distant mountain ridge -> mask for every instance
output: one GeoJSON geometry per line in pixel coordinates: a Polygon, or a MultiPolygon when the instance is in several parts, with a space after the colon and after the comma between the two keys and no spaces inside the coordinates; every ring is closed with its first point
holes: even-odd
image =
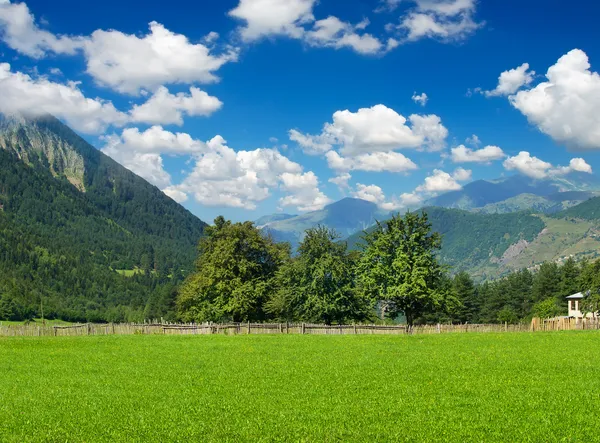
{"type": "Polygon", "coordinates": [[[334,229],[344,238],[363,230],[374,224],[377,219],[387,218],[390,214],[386,211],[381,211],[376,204],[364,200],[353,198],[346,198],[326,206],[321,210],[311,212],[293,217],[271,222],[265,225],[263,229],[271,234],[276,241],[289,241],[294,248],[302,239],[306,229],[319,225],[324,225],[334,229]]]}

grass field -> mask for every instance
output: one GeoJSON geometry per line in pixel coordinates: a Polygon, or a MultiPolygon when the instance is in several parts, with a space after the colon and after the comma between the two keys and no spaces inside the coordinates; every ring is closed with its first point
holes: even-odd
{"type": "Polygon", "coordinates": [[[113,336],[37,338],[0,338],[0,441],[42,441],[402,441],[509,441],[600,441],[600,332],[593,331],[548,333],[456,334],[421,336],[311,336],[292,335],[218,336],[113,336]]]}

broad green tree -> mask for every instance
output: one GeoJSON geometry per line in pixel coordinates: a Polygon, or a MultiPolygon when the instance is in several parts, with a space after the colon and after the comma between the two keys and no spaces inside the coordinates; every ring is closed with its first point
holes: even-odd
{"type": "Polygon", "coordinates": [[[372,299],[382,302],[387,311],[387,316],[394,318],[401,313],[405,315],[408,325],[412,326],[417,318],[429,312],[433,312],[443,304],[444,292],[440,287],[443,271],[436,255],[441,246],[441,235],[432,231],[426,213],[408,213],[404,216],[398,215],[383,223],[378,222],[374,230],[365,233],[363,254],[358,266],[358,279],[361,290],[372,299]]]}
{"type": "Polygon", "coordinates": [[[555,298],[548,298],[544,300],[535,304],[533,308],[533,315],[542,319],[552,318],[561,315],[563,312],[563,310],[555,298]]]}
{"type": "Polygon", "coordinates": [[[199,242],[199,257],[196,264],[196,270],[181,286],[177,300],[180,316],[187,321],[244,321],[265,319],[264,305],[274,288],[274,277],[278,269],[289,257],[289,245],[275,243],[254,226],[251,222],[235,223],[226,220],[222,217],[218,217],[212,226],[206,228],[205,235],[199,242]]]}
{"type": "Polygon", "coordinates": [[[370,312],[369,306],[359,297],[355,288],[354,268],[356,254],[348,253],[346,243],[340,241],[335,231],[322,225],[306,230],[305,236],[298,249],[298,256],[282,267],[277,275],[278,290],[268,304],[268,310],[278,318],[289,320],[295,319],[328,324],[364,319],[370,312]]]}

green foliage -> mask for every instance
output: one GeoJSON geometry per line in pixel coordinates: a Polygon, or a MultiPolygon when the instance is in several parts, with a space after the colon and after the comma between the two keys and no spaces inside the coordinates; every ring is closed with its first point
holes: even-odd
{"type": "Polygon", "coordinates": [[[308,230],[298,249],[298,256],[282,267],[278,275],[278,289],[269,303],[268,309],[277,318],[289,320],[296,319],[327,324],[340,323],[356,320],[362,320],[370,315],[369,302],[360,297],[355,288],[355,256],[347,252],[346,242],[337,242],[338,237],[334,230],[320,226],[308,230]]]}
{"type": "Polygon", "coordinates": [[[440,307],[444,298],[440,286],[443,270],[437,261],[436,254],[441,245],[440,234],[431,231],[427,214],[408,213],[403,217],[397,215],[383,223],[378,223],[375,229],[370,232],[366,232],[364,237],[365,245],[358,267],[358,279],[359,285],[364,294],[374,300],[383,302],[388,316],[395,317],[401,313],[404,314],[409,325],[413,325],[414,321],[422,314],[440,307]]]}
{"type": "Polygon", "coordinates": [[[177,302],[182,318],[188,321],[215,321],[232,320],[237,322],[250,320],[255,321],[265,319],[264,305],[272,292],[276,272],[289,257],[289,247],[284,244],[276,244],[268,237],[262,234],[251,222],[235,223],[226,220],[222,217],[217,217],[214,226],[206,227],[205,236],[200,241],[199,250],[200,254],[196,264],[196,272],[191,275],[181,287],[177,302]]]}
{"type": "Polygon", "coordinates": [[[557,300],[554,298],[548,298],[535,304],[533,308],[533,315],[539,318],[544,319],[556,317],[562,314],[563,310],[558,304],[557,300]]]}
{"type": "Polygon", "coordinates": [[[564,299],[565,295],[561,294],[562,285],[561,282],[561,274],[558,265],[555,263],[549,263],[547,262],[542,264],[537,272],[532,289],[533,301],[538,302],[550,298],[564,299]]]}
{"type": "Polygon", "coordinates": [[[600,259],[593,263],[583,262],[580,277],[580,286],[585,297],[581,300],[580,309],[584,314],[591,313],[597,314],[600,313],[600,259]]]}
{"type": "MultiPolygon", "coordinates": [[[[443,243],[438,255],[441,262],[459,270],[473,270],[483,265],[490,264],[490,260],[498,262],[508,248],[520,240],[532,241],[544,228],[544,223],[540,218],[525,212],[506,214],[480,214],[460,210],[429,207],[422,210],[427,213],[433,231],[441,234],[443,243]]],[[[361,235],[355,234],[348,239],[349,248],[360,249],[363,243],[361,235]]],[[[370,232],[376,230],[376,226],[366,230],[370,232]]]]}
{"type": "Polygon", "coordinates": [[[0,432],[2,442],[80,441],[103,442],[127,441],[278,442],[547,442],[597,442],[600,413],[597,394],[600,390],[600,334],[595,330],[545,333],[400,335],[314,336],[291,335],[209,336],[122,336],[2,338],[0,346],[0,432]]]}

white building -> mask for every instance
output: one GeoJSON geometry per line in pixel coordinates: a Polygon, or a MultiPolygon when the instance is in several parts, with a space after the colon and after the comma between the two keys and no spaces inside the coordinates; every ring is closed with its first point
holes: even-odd
{"type": "MultiPolygon", "coordinates": [[[[584,316],[581,311],[581,302],[585,295],[580,292],[567,297],[568,305],[568,316],[576,318],[583,318],[584,316]]],[[[594,313],[587,313],[584,317],[590,318],[594,318],[594,313]]]]}

